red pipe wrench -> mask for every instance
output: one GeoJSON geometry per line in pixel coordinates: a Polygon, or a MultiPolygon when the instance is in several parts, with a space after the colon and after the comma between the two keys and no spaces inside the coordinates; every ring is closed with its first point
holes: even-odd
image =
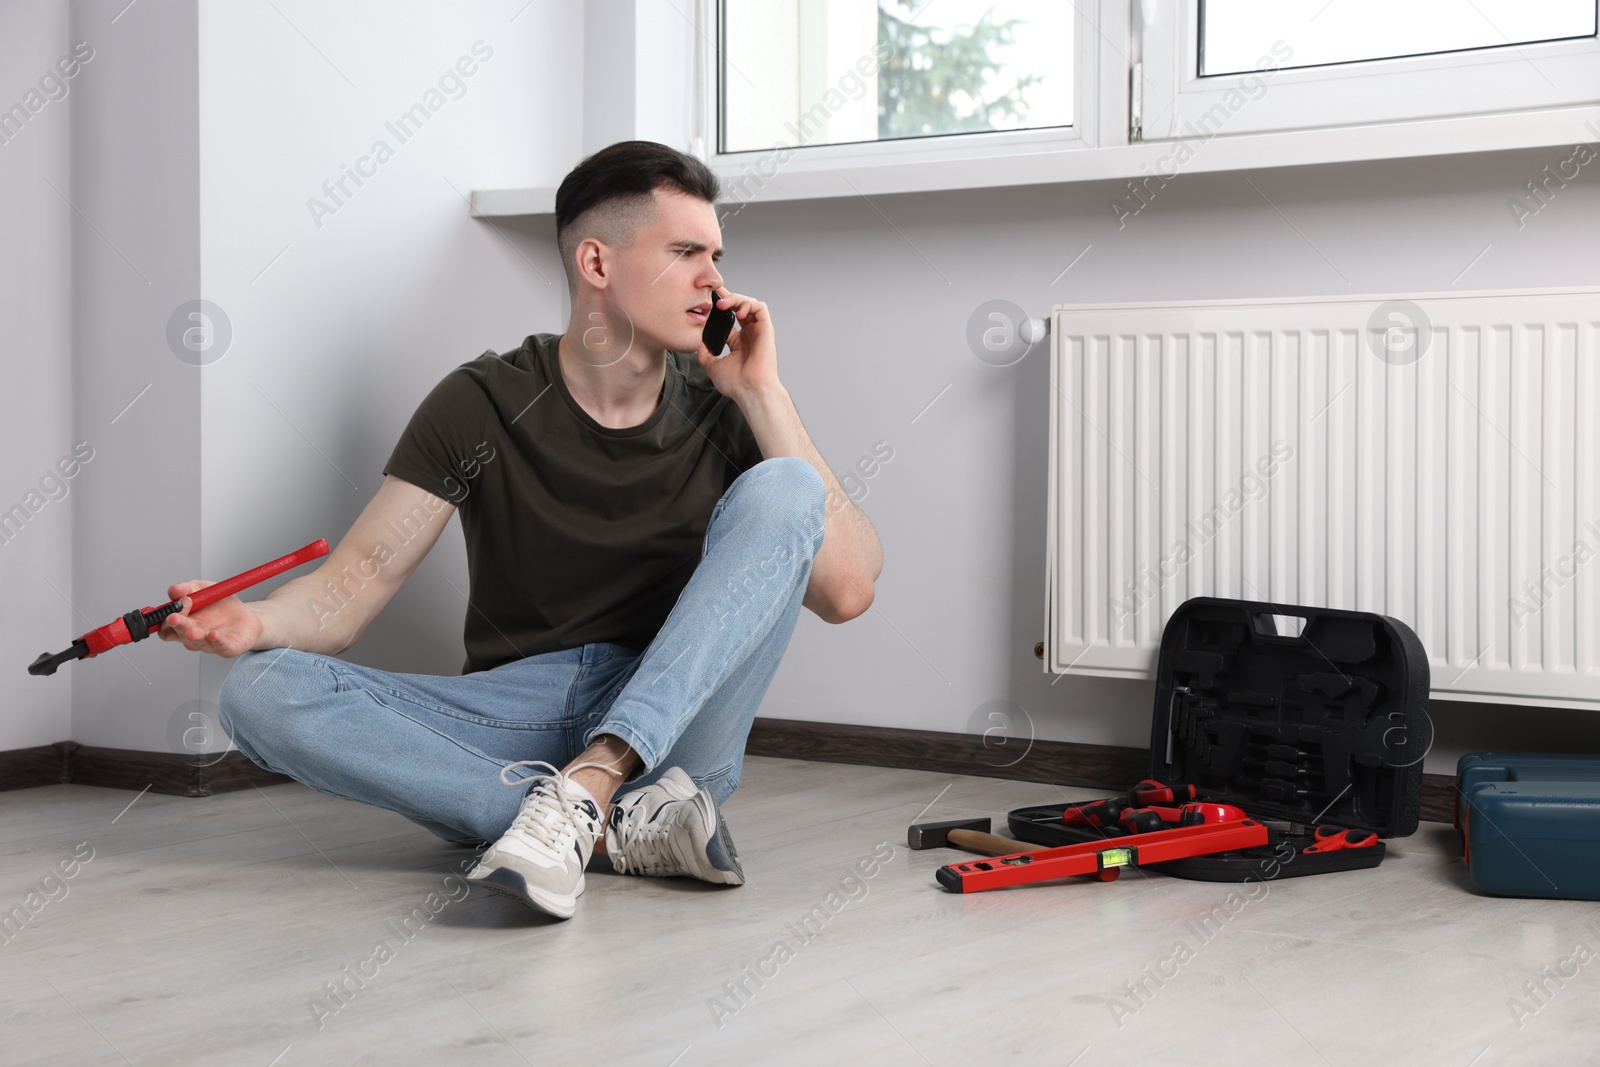
{"type": "MultiPolygon", "coordinates": [[[[74,660],[91,658],[116,646],[143,640],[156,630],[167,617],[182,610],[182,598],[156,607],[148,607],[131,612],[78,638],[63,652],[42,654],[27,668],[32,675],[52,675],[61,664],[74,660]]],[[[294,567],[327,554],[330,547],[325,539],[320,539],[294,552],[189,594],[190,612],[194,612],[294,567]]]]}

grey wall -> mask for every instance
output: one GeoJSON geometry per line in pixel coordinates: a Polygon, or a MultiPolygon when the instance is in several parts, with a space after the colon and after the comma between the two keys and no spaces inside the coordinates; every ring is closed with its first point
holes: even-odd
{"type": "Polygon", "coordinates": [[[6,658],[0,677],[0,751],[45,744],[70,736],[71,677],[33,678],[21,669],[42,651],[58,651],[80,631],[71,604],[71,515],[94,472],[91,466],[66,480],[56,464],[72,453],[69,250],[71,208],[61,195],[70,192],[68,153],[70,117],[82,79],[47,83],[48,96],[38,84],[70,50],[66,0],[0,0],[0,110],[23,104],[32,89],[37,112],[0,129],[0,311],[0,390],[6,400],[0,435],[0,512],[0,565],[0,643],[6,658]]]}
{"type": "MultiPolygon", "coordinates": [[[[1108,203],[1118,182],[755,205],[726,224],[724,272],[730,286],[770,301],[778,330],[781,372],[814,439],[836,471],[845,470],[880,440],[891,443],[895,457],[870,481],[862,503],[884,540],[886,560],[874,611],[837,629],[806,615],[763,707],[763,715],[982,733],[995,700],[1019,704],[1041,738],[1144,747],[1148,743],[1153,686],[1103,679],[1043,676],[1031,648],[1043,636],[1049,374],[1043,349],[1010,368],[993,368],[974,358],[965,341],[966,320],[978,303],[1001,297],[1042,315],[1055,303],[1293,296],[1578,285],[1600,283],[1600,164],[1592,164],[1519,231],[1505,201],[1546,165],[1571,155],[1570,148],[1225,174],[1181,175],[1120,231],[1108,203]],[[1068,273],[1059,274],[1087,245],[1089,250],[1068,273]]],[[[1600,746],[1600,718],[1584,712],[1536,713],[1441,702],[1431,709],[1439,734],[1428,770],[1453,771],[1454,754],[1479,746],[1600,746]]]]}
{"type": "MultiPolygon", "coordinates": [[[[79,0],[72,5],[72,39],[89,41],[96,55],[76,81],[72,132],[74,433],[95,449],[73,512],[73,571],[78,625],[50,639],[57,644],[139,606],[161,603],[168,583],[197,572],[200,562],[200,381],[198,368],[177,359],[167,342],[167,322],[176,307],[201,295],[199,252],[199,92],[197,78],[197,8],[194,0],[136,4],[79,0]]],[[[165,751],[166,725],[199,697],[199,663],[154,639],[133,648],[114,650],[90,662],[68,666],[74,684],[73,739],[89,744],[165,751]]]]}

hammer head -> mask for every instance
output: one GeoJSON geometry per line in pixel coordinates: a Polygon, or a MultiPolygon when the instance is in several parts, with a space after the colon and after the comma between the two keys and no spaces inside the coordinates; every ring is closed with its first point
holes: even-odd
{"type": "Polygon", "coordinates": [[[990,831],[991,820],[985,816],[978,818],[949,820],[916,824],[911,825],[908,830],[908,847],[913,850],[949,847],[948,835],[951,830],[961,829],[986,833],[990,831]]]}

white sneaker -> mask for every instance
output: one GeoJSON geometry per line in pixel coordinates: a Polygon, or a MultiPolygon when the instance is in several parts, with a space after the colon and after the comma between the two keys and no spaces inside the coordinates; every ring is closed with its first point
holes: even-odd
{"type": "Polygon", "coordinates": [[[573,916],[577,897],[584,892],[584,871],[602,829],[598,804],[585,788],[552,765],[541,761],[523,761],[503,767],[500,778],[509,785],[518,785],[530,779],[507,779],[506,773],[525,766],[543,768],[549,773],[534,775],[514,822],[486,852],[467,878],[468,883],[504,894],[544,912],[563,919],[573,916]]]}
{"type": "Polygon", "coordinates": [[[690,876],[718,884],[741,885],[746,881],[737,854],[716,804],[707,790],[696,786],[687,773],[676,767],[668,769],[657,782],[626,794],[614,804],[606,831],[607,852],[617,873],[657,876],[690,876]]]}

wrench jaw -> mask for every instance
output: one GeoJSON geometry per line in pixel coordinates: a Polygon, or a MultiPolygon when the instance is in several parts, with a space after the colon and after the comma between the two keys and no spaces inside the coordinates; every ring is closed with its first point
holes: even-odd
{"type": "Polygon", "coordinates": [[[81,640],[75,640],[68,649],[58,653],[43,653],[28,667],[29,675],[44,676],[53,675],[62,664],[86,657],[88,653],[88,646],[81,640]]]}

